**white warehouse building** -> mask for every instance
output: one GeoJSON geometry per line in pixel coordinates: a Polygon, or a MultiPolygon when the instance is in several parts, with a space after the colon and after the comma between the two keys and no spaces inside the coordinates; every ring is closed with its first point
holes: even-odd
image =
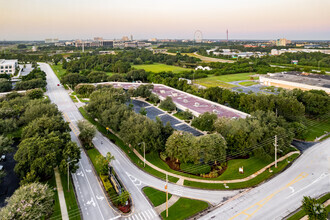
{"type": "Polygon", "coordinates": [[[18,60],[8,60],[0,59],[0,74],[13,74],[11,75],[15,74],[16,68],[18,68],[18,60]]]}

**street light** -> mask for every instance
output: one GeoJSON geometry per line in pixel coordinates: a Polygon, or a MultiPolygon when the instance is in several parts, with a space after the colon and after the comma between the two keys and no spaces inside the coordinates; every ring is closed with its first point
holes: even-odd
{"type": "Polygon", "coordinates": [[[72,160],[68,162],[67,163],[67,168],[68,174],[67,172],[68,176],[68,192],[69,190],[69,165],[71,162],[75,162],[77,160],[75,159],[73,160],[72,160]]]}
{"type": "Polygon", "coordinates": [[[140,145],[142,143],[144,144],[144,168],[145,166],[145,160],[146,162],[145,155],[145,142],[143,142],[137,144],[140,145]]]}

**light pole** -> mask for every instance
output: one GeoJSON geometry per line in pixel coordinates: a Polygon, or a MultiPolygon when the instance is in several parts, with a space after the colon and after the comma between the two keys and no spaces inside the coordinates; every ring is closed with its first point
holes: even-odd
{"type": "Polygon", "coordinates": [[[77,160],[75,159],[73,160],[72,160],[68,162],[67,163],[67,168],[68,174],[67,172],[68,176],[68,192],[69,190],[69,166],[71,162],[75,162],[77,160]]]}
{"type": "Polygon", "coordinates": [[[141,143],[137,144],[140,145],[142,143],[144,144],[144,168],[145,166],[145,160],[146,162],[145,155],[145,142],[141,142],[141,143]]]}

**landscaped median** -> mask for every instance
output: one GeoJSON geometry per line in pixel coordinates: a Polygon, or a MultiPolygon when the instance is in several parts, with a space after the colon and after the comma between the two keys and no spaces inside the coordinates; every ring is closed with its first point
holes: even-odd
{"type": "MultiPolygon", "coordinates": [[[[166,210],[159,213],[162,217],[164,219],[170,219],[181,220],[189,218],[193,216],[207,208],[208,208],[209,204],[207,202],[196,200],[181,197],[179,199],[172,203],[170,202],[173,195],[169,194],[168,195],[169,204],[168,213],[168,217],[166,217],[166,210]]],[[[147,187],[143,188],[144,195],[145,194],[156,209],[161,206],[166,202],[166,193],[162,191],[160,191],[150,187],[147,187]]],[[[160,210],[164,210],[162,209],[157,209],[160,210]]]]}
{"type": "Polygon", "coordinates": [[[284,156],[278,159],[278,167],[274,168],[274,162],[265,163],[255,158],[230,160],[228,163],[228,169],[223,174],[216,178],[204,178],[200,176],[193,175],[173,170],[163,161],[156,154],[156,156],[152,153],[146,155],[146,165],[144,169],[143,164],[143,158],[140,153],[135,150],[130,148],[119,138],[108,130],[98,122],[91,118],[87,112],[81,107],[79,109],[84,118],[96,126],[98,130],[102,133],[122,149],[131,160],[134,163],[143,170],[155,176],[164,180],[166,176],[166,174],[169,175],[169,181],[176,183],[180,177],[184,180],[184,185],[192,187],[210,189],[235,189],[251,187],[256,185],[264,181],[285,169],[288,165],[300,155],[299,151],[291,152],[284,156]],[[244,167],[244,173],[239,173],[238,168],[242,166],[244,167]],[[271,168],[272,172],[269,172],[271,168]]]}

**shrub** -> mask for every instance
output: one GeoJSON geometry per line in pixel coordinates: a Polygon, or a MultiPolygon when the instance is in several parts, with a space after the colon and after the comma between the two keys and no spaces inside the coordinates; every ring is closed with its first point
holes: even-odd
{"type": "Polygon", "coordinates": [[[107,192],[109,192],[113,187],[107,175],[100,175],[100,177],[107,192]]]}
{"type": "Polygon", "coordinates": [[[165,100],[161,101],[160,105],[159,107],[167,111],[174,111],[176,108],[176,106],[173,101],[171,97],[167,96],[165,100]]]}

